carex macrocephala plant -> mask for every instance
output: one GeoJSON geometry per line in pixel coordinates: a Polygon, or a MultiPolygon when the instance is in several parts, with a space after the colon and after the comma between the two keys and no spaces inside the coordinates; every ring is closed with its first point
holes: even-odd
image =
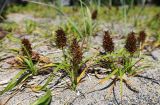
{"type": "Polygon", "coordinates": [[[129,73],[134,73],[136,72],[132,69],[134,65],[132,63],[134,58],[133,58],[135,53],[137,50],[137,40],[134,32],[130,32],[132,33],[129,33],[127,38],[126,41],[125,47],[126,51],[130,54],[129,55],[127,54],[123,54],[122,61],[122,65],[126,68],[125,71],[125,72],[131,74],[129,73]]]}
{"type": "Polygon", "coordinates": [[[23,70],[20,71],[8,84],[0,93],[0,95],[1,95],[10,90],[13,89],[13,88],[21,83],[22,83],[27,80],[30,76],[33,76],[38,74],[38,71],[36,67],[34,62],[33,61],[32,56],[33,52],[32,49],[31,44],[28,39],[22,39],[22,55],[20,55],[17,57],[16,58],[16,64],[17,62],[21,69],[23,66],[23,70]]]}
{"type": "Polygon", "coordinates": [[[112,56],[110,56],[113,52],[114,54],[114,44],[109,32],[110,31],[105,31],[104,34],[102,41],[102,46],[104,50],[104,53],[100,53],[100,54],[99,58],[101,59],[96,60],[99,66],[100,65],[102,67],[106,67],[106,68],[110,67],[113,62],[112,59],[113,61],[112,56]]]}
{"type": "Polygon", "coordinates": [[[25,68],[31,71],[33,75],[37,75],[38,73],[37,69],[36,69],[35,65],[38,61],[39,57],[39,54],[32,51],[32,47],[30,41],[28,39],[24,38],[23,40],[22,38],[22,55],[21,55],[18,57],[22,65],[22,66],[27,67],[25,68]]]}
{"type": "Polygon", "coordinates": [[[114,51],[114,44],[109,32],[110,31],[105,31],[104,34],[102,42],[103,42],[102,45],[102,46],[104,50],[106,52],[100,55],[100,60],[98,60],[98,62],[101,67],[110,68],[113,62],[113,60],[112,56],[110,56],[114,51]]]}
{"type": "Polygon", "coordinates": [[[60,68],[62,71],[63,69],[66,74],[67,72],[67,75],[71,81],[71,85],[69,87],[73,90],[75,90],[78,83],[79,83],[79,79],[78,78],[81,74],[83,70],[82,65],[83,64],[84,64],[82,60],[83,53],[81,48],[78,43],[77,39],[74,38],[71,42],[68,47],[66,46],[67,38],[65,36],[64,32],[62,32],[62,29],[61,31],[57,31],[55,32],[59,34],[56,35],[60,34],[58,35],[61,35],[61,37],[56,36],[58,37],[56,39],[57,47],[61,48],[63,51],[63,56],[65,57],[64,61],[63,61],[59,64],[61,65],[60,68]],[[62,48],[63,46],[63,50],[62,48]]]}
{"type": "MultiPolygon", "coordinates": [[[[120,93],[122,97],[122,83],[124,83],[128,86],[130,85],[128,84],[127,83],[127,78],[125,78],[136,74],[139,69],[137,63],[139,63],[141,59],[137,61],[135,60],[133,55],[134,55],[137,49],[136,42],[137,41],[135,36],[134,32],[129,33],[127,38],[126,41],[124,48],[116,50],[114,50],[114,44],[110,35],[108,32],[105,32],[105,34],[103,38],[103,45],[102,47],[104,48],[105,52],[109,52],[102,55],[100,55],[96,63],[100,63],[98,65],[103,68],[106,69],[107,76],[98,83],[104,83],[102,82],[109,80],[107,79],[111,79],[113,80],[112,85],[114,86],[118,80],[119,82],[120,80],[120,93]]],[[[135,90],[135,92],[139,92],[137,91],[135,90]]]]}
{"type": "Polygon", "coordinates": [[[75,90],[78,83],[77,79],[80,75],[82,73],[81,69],[81,65],[83,56],[82,50],[78,43],[76,39],[73,39],[73,40],[70,47],[71,59],[70,64],[72,69],[71,70],[71,75],[70,79],[71,77],[71,82],[72,82],[71,86],[73,89],[74,90],[75,90]]]}

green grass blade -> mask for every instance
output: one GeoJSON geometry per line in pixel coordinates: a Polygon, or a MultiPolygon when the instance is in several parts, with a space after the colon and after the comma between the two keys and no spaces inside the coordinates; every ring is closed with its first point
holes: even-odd
{"type": "Polygon", "coordinates": [[[35,88],[37,92],[38,91],[41,90],[46,89],[46,87],[53,79],[54,75],[52,73],[49,78],[48,78],[46,82],[43,86],[39,86],[35,88]]]}
{"type": "Polygon", "coordinates": [[[117,73],[119,69],[115,69],[112,73],[105,78],[100,81],[99,83],[101,83],[101,84],[110,79],[113,75],[117,73]]]}
{"type": "Polygon", "coordinates": [[[71,25],[73,32],[75,32],[79,35],[78,36],[79,39],[83,37],[82,33],[80,32],[78,26],[70,19],[69,18],[69,22],[71,25]]]}
{"type": "Polygon", "coordinates": [[[23,70],[21,71],[11,80],[7,86],[8,87],[4,87],[6,88],[0,92],[0,96],[1,95],[10,90],[16,86],[20,83],[28,78],[29,74],[30,73],[26,73],[26,70],[23,70]]]}
{"type": "Polygon", "coordinates": [[[49,105],[50,103],[52,98],[51,91],[48,89],[45,95],[36,100],[35,102],[30,105],[49,105]]]}
{"type": "Polygon", "coordinates": [[[23,59],[25,63],[26,63],[29,68],[27,69],[31,70],[31,71],[33,75],[37,75],[37,71],[35,67],[35,66],[30,58],[28,59],[27,59],[24,57],[23,59]]]}
{"type": "Polygon", "coordinates": [[[120,76],[120,95],[122,100],[123,90],[122,91],[123,88],[123,78],[124,72],[123,74],[122,70],[119,70],[120,76]]]}
{"type": "Polygon", "coordinates": [[[30,61],[24,57],[23,59],[25,63],[26,63],[29,68],[32,68],[32,65],[30,61]]]}
{"type": "Polygon", "coordinates": [[[14,37],[12,33],[9,33],[7,36],[7,38],[11,41],[16,43],[20,43],[21,41],[21,40],[15,37],[14,37]]]}

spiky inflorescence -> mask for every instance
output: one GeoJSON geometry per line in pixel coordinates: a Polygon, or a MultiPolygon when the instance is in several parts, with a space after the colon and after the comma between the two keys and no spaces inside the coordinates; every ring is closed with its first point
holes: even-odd
{"type": "Polygon", "coordinates": [[[134,32],[130,32],[132,33],[129,33],[127,38],[125,47],[127,51],[131,54],[132,54],[137,50],[136,43],[137,39],[136,41],[135,33],[134,32]]]}
{"type": "Polygon", "coordinates": [[[56,32],[56,44],[58,48],[64,48],[62,47],[66,46],[67,39],[65,33],[62,29],[58,29],[56,32]]]}
{"type": "Polygon", "coordinates": [[[140,31],[138,39],[138,42],[143,44],[144,43],[146,38],[146,34],[145,31],[140,31]]]}
{"type": "Polygon", "coordinates": [[[30,41],[27,39],[25,38],[21,40],[22,42],[23,47],[22,48],[22,52],[24,56],[27,56],[29,54],[31,57],[32,55],[32,49],[30,41]],[[27,53],[28,53],[28,54],[27,55],[27,53]]]}
{"type": "Polygon", "coordinates": [[[98,11],[96,10],[95,9],[92,13],[92,17],[90,17],[94,20],[97,19],[98,11]]]}
{"type": "Polygon", "coordinates": [[[105,51],[110,53],[114,51],[114,44],[112,38],[111,39],[110,35],[108,31],[105,31],[105,34],[103,38],[103,47],[105,51]]]}
{"type": "Polygon", "coordinates": [[[77,65],[81,63],[83,54],[81,49],[79,45],[78,44],[77,40],[75,38],[72,42],[70,50],[71,50],[71,53],[73,65],[77,65]]]}

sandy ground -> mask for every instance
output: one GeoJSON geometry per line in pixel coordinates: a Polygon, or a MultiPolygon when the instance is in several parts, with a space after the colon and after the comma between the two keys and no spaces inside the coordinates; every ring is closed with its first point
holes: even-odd
{"type": "MultiPolygon", "coordinates": [[[[53,86],[52,89],[52,93],[53,95],[51,105],[116,105],[120,104],[127,105],[159,105],[160,101],[160,62],[158,61],[153,60],[151,56],[145,56],[146,62],[150,64],[151,66],[146,69],[144,73],[140,74],[143,77],[136,77],[128,78],[128,81],[132,87],[139,91],[139,93],[136,93],[132,91],[124,84],[123,85],[123,96],[121,100],[120,91],[120,83],[118,82],[116,83],[114,88],[107,86],[110,84],[111,80],[107,81],[103,84],[97,84],[100,80],[96,78],[93,74],[89,74],[84,78],[84,82],[83,82],[77,87],[77,91],[75,92],[68,89],[65,89],[60,86],[62,88],[58,88],[54,87],[54,86],[55,81],[60,77],[55,77],[55,79],[51,82],[49,86],[53,86]]],[[[34,50],[46,56],[50,57],[50,59],[54,61],[60,58],[61,56],[61,51],[56,49],[56,48],[50,46],[50,44],[47,40],[45,41],[41,40],[44,39],[39,35],[35,36],[29,36],[30,41],[33,42],[34,50]],[[33,39],[38,39],[36,40],[33,39]]],[[[19,92],[14,95],[7,103],[6,105],[28,105],[35,101],[36,99],[42,95],[43,95],[43,92],[36,93],[31,90],[32,89],[26,88],[21,88],[19,92]]],[[[8,69],[9,65],[6,62],[8,61],[6,60],[0,62],[0,83],[4,85],[0,85],[0,90],[4,88],[10,79],[14,77],[20,70],[14,69],[8,69]]],[[[7,46],[4,50],[0,52],[0,55],[1,59],[5,56],[11,56],[16,55],[7,50],[7,48],[19,48],[20,46],[15,43],[11,42],[6,38],[3,44],[7,46]]],[[[32,80],[27,83],[29,84],[35,84],[39,83],[49,76],[47,75],[43,76],[35,76],[32,80]]],[[[101,44],[102,37],[102,33],[100,33],[93,40],[91,45],[96,45],[93,47],[99,47],[101,44]]],[[[8,92],[7,91],[4,95],[0,96],[0,102],[4,103],[9,97],[10,96],[12,91],[8,92]]],[[[120,25],[115,25],[113,29],[115,33],[116,32],[121,32],[123,35],[125,32],[120,25]]],[[[105,31],[106,30],[110,29],[112,27],[108,24],[99,27],[103,27],[105,31]]],[[[129,25],[128,24],[127,32],[133,30],[135,28],[129,25]]],[[[22,18],[18,20],[23,21],[24,16],[19,16],[20,14],[14,14],[14,17],[18,16],[22,18]]],[[[124,41],[115,40],[116,44],[116,46],[123,42],[124,41]]],[[[17,19],[13,19],[9,18],[10,22],[12,20],[18,21],[17,19]]],[[[33,19],[32,16],[29,16],[29,19],[33,19]]],[[[20,36],[16,35],[14,36],[18,37],[20,36]]],[[[62,84],[65,81],[61,81],[62,84]]],[[[44,83],[43,81],[42,84],[44,83]]]]}

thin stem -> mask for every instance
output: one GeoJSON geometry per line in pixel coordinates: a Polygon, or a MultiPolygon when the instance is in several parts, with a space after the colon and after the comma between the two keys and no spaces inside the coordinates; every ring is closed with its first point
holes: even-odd
{"type": "Polygon", "coordinates": [[[142,53],[141,49],[142,51],[142,42],[140,42],[140,48],[139,57],[141,57],[142,53]]]}
{"type": "Polygon", "coordinates": [[[72,69],[72,73],[71,80],[72,84],[71,85],[73,90],[77,89],[76,88],[76,85],[75,76],[76,78],[75,74],[74,69],[72,69]]]}
{"type": "Polygon", "coordinates": [[[67,57],[65,53],[65,50],[62,46],[63,58],[64,56],[64,61],[67,62],[67,57]]]}

